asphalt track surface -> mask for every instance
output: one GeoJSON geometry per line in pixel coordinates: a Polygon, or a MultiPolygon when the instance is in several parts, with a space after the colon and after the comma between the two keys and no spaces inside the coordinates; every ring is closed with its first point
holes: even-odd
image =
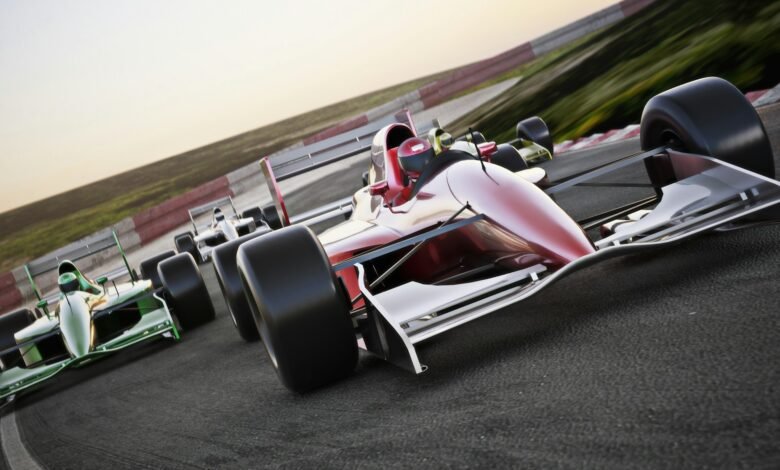
{"type": "MultiPolygon", "coordinates": [[[[669,249],[612,260],[571,275],[530,299],[440,336],[418,349],[429,370],[419,377],[364,354],[353,377],[305,396],[289,393],[278,381],[260,344],[246,344],[238,337],[221,300],[211,267],[203,267],[218,311],[216,321],[184,336],[180,344],[160,340],[61,375],[57,380],[19,398],[14,407],[23,442],[40,465],[53,469],[130,468],[385,467],[678,468],[777,468],[780,464],[780,288],[780,224],[706,235],[669,249]]],[[[636,140],[560,157],[547,170],[563,176],[608,150],[614,157],[637,149],[636,140]]],[[[597,188],[590,194],[559,198],[574,213],[615,203],[609,191],[597,188]]],[[[780,104],[761,110],[780,168],[780,104]]],[[[326,184],[316,184],[289,198],[292,205],[315,205],[333,197],[326,184]]],[[[360,165],[330,182],[337,187],[359,181],[360,165]]]]}

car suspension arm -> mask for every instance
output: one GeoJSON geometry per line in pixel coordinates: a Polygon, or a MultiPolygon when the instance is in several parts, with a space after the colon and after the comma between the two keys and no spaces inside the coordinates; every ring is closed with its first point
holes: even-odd
{"type": "MultiPolygon", "coordinates": [[[[369,288],[373,289],[382,282],[405,263],[409,259],[425,244],[425,242],[431,239],[431,238],[425,238],[416,244],[403,256],[382,274],[370,284],[369,288]]],[[[437,228],[446,226],[465,210],[470,208],[469,204],[467,203],[457,211],[438,227],[437,228]]]]}
{"type": "MultiPolygon", "coordinates": [[[[341,262],[333,266],[333,271],[336,272],[363,262],[368,261],[409,246],[412,246],[411,250],[389,268],[374,281],[370,284],[369,288],[373,288],[384,280],[400,267],[420,249],[426,241],[441,235],[478,221],[484,219],[484,214],[478,214],[472,217],[454,223],[450,223],[465,210],[471,208],[468,202],[436,228],[423,234],[378,248],[341,262]]],[[[362,292],[350,301],[353,304],[363,297],[362,292]]]]}
{"type": "Polygon", "coordinates": [[[549,195],[561,192],[570,188],[592,180],[620,169],[635,163],[657,155],[667,150],[668,146],[661,146],[651,150],[625,157],[609,163],[593,168],[582,173],[576,174],[562,180],[543,190],[549,195]]]}

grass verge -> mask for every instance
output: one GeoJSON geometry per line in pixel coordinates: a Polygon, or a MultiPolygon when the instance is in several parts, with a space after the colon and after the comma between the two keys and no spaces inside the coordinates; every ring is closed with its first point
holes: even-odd
{"type": "Polygon", "coordinates": [[[0,273],[115,223],[122,219],[259,159],[259,157],[283,148],[334,123],[382,104],[431,82],[451,72],[447,71],[366,94],[250,131],[144,166],[0,214],[0,273]]]}
{"type": "Polygon", "coordinates": [[[638,14],[581,40],[565,48],[509,72],[503,78],[522,75],[523,80],[490,103],[485,104],[454,123],[452,131],[463,132],[470,124],[498,140],[512,138],[516,122],[528,116],[539,115],[547,122],[557,142],[639,122],[644,103],[653,95],[682,83],[705,76],[721,76],[745,91],[773,86],[780,81],[780,2],[747,2],[732,0],[713,2],[660,0],[638,14]]]}

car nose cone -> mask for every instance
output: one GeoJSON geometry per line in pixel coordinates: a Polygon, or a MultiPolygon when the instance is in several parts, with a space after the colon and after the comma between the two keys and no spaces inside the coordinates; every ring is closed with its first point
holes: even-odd
{"type": "Polygon", "coordinates": [[[89,308],[84,300],[78,293],[66,295],[61,302],[59,316],[61,333],[65,344],[68,350],[75,359],[85,355],[90,351],[91,343],[91,321],[89,308]]]}

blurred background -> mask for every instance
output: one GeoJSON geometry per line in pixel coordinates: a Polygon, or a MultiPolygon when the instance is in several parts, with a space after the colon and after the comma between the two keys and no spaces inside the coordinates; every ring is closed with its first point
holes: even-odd
{"type": "Polygon", "coordinates": [[[659,0],[637,14],[599,32],[574,42],[504,75],[522,76],[523,80],[506,93],[508,99],[495,106],[486,106],[465,117],[460,126],[475,122],[484,131],[499,139],[510,137],[519,117],[536,114],[543,116],[559,141],[639,122],[643,106],[653,95],[682,83],[706,76],[721,76],[744,91],[774,87],[780,80],[780,1],[698,0],[676,1],[659,0]]]}
{"type": "Polygon", "coordinates": [[[533,115],[544,117],[558,142],[639,122],[643,105],[653,95],[689,80],[710,75],[725,77],[744,91],[771,88],[780,83],[780,1],[627,0],[618,4],[604,0],[525,2],[494,0],[480,2],[433,0],[294,2],[268,4],[261,2],[166,1],[84,2],[8,1],[0,5],[0,122],[0,271],[4,271],[170,199],[276,151],[366,115],[368,111],[413,94],[427,108],[500,83],[514,83],[503,92],[459,117],[448,127],[456,134],[473,125],[491,139],[508,141],[518,120],[533,115]],[[586,34],[545,42],[546,35],[595,13],[598,17],[586,34]]]}

